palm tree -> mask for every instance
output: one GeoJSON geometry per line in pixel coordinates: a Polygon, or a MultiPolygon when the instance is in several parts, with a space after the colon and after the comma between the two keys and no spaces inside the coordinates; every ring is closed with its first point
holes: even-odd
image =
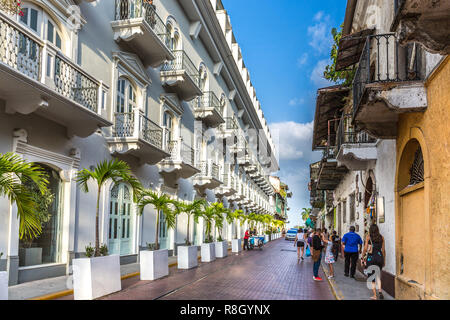
{"type": "MultiPolygon", "coordinates": [[[[196,215],[199,216],[203,213],[201,211],[205,203],[205,199],[198,199],[189,204],[183,203],[182,204],[181,208],[179,209],[180,213],[182,212],[186,213],[188,217],[187,230],[186,245],[189,246],[191,245],[190,238],[190,223],[191,217],[196,215]]],[[[180,204],[178,201],[175,205],[175,206],[179,206],[180,204]]]]}
{"type": "Polygon", "coordinates": [[[215,227],[217,230],[219,235],[218,240],[219,242],[222,241],[222,231],[223,227],[224,215],[222,214],[226,213],[227,209],[225,208],[224,207],[222,203],[213,203],[212,206],[213,207],[215,212],[214,217],[215,227]]]}
{"type": "MultiPolygon", "coordinates": [[[[232,224],[235,221],[240,219],[240,215],[244,212],[243,211],[238,209],[238,210],[233,211],[229,209],[225,210],[226,218],[228,224],[232,224]]],[[[236,237],[237,237],[237,235],[233,230],[233,238],[236,237]]]]}
{"type": "Polygon", "coordinates": [[[302,218],[305,222],[309,217],[312,209],[310,208],[303,208],[302,211],[301,216],[302,214],[302,218]]]}
{"type": "Polygon", "coordinates": [[[271,224],[273,220],[273,217],[271,215],[267,214],[262,216],[262,220],[265,226],[266,232],[267,230],[267,229],[271,224]]]}
{"type": "Polygon", "coordinates": [[[138,180],[133,176],[130,168],[126,162],[116,159],[111,160],[105,160],[97,164],[92,171],[87,169],[83,169],[77,173],[77,181],[85,193],[89,193],[88,181],[93,180],[97,185],[97,200],[96,209],[95,242],[95,249],[94,256],[96,257],[100,256],[99,231],[99,211],[100,197],[102,189],[107,181],[111,180],[115,183],[124,182],[129,184],[133,191],[133,199],[136,203],[142,188],[142,186],[138,180]]]}
{"type": "MultiPolygon", "coordinates": [[[[203,217],[206,224],[206,231],[205,229],[206,236],[205,243],[209,243],[212,242],[212,238],[211,234],[212,230],[212,223],[216,221],[217,216],[217,204],[213,204],[211,205],[205,205],[202,213],[202,217],[203,217]]],[[[220,225],[220,220],[219,223],[220,225]]]]}
{"type": "Polygon", "coordinates": [[[31,239],[40,235],[42,231],[42,227],[40,219],[35,210],[36,206],[32,193],[25,184],[33,182],[42,195],[46,192],[48,183],[45,172],[37,165],[28,163],[17,155],[12,153],[0,154],[0,196],[4,196],[17,205],[17,215],[19,219],[19,235],[20,239],[31,239]]]}
{"type": "Polygon", "coordinates": [[[176,217],[179,211],[175,210],[171,210],[170,206],[172,206],[176,203],[169,196],[163,193],[158,193],[151,190],[144,190],[141,195],[141,197],[138,202],[139,213],[142,214],[145,207],[150,204],[155,208],[156,212],[156,219],[155,246],[154,250],[159,250],[159,233],[160,213],[164,216],[167,227],[170,229],[174,228],[176,224],[176,217]]]}

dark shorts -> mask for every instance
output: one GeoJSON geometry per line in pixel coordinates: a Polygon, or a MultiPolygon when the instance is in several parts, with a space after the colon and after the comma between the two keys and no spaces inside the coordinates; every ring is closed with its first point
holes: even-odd
{"type": "Polygon", "coordinates": [[[302,241],[297,241],[297,247],[304,247],[304,242],[302,241]]]}

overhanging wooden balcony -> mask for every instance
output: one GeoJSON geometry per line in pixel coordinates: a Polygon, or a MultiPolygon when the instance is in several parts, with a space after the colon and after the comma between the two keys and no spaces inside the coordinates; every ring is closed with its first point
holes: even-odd
{"type": "Polygon", "coordinates": [[[163,150],[163,129],[145,116],[139,109],[135,109],[132,113],[115,113],[114,118],[113,136],[106,139],[108,143],[111,154],[129,154],[134,156],[139,159],[141,163],[146,163],[152,165],[171,155],[163,150]]]}
{"type": "Polygon", "coordinates": [[[197,104],[194,110],[195,119],[203,122],[207,127],[212,128],[216,128],[225,122],[222,116],[223,114],[223,108],[218,98],[214,93],[215,92],[204,92],[202,96],[198,97],[197,104]]]}
{"type": "Polygon", "coordinates": [[[199,86],[200,72],[188,56],[183,50],[172,51],[176,59],[167,62],[162,66],[160,74],[161,81],[166,90],[178,94],[181,99],[186,101],[190,101],[197,97],[202,95],[202,92],[199,86]]]}
{"type": "Polygon", "coordinates": [[[138,55],[145,66],[159,67],[164,61],[176,59],[169,47],[169,42],[170,38],[169,31],[162,19],[158,16],[154,5],[150,4],[144,0],[115,0],[115,21],[111,21],[115,41],[122,45],[130,51],[138,55]]]}
{"type": "Polygon", "coordinates": [[[345,174],[347,174],[348,170],[345,166],[338,166],[338,163],[335,158],[336,150],[335,152],[335,147],[330,147],[324,151],[323,157],[320,166],[317,182],[317,190],[334,190],[338,186],[345,174]]]}
{"type": "Polygon", "coordinates": [[[399,114],[410,112],[420,112],[427,109],[427,95],[423,80],[423,68],[420,64],[422,52],[420,46],[412,45],[405,48],[401,48],[394,33],[380,35],[368,36],[366,42],[353,83],[353,122],[357,128],[366,131],[376,138],[387,139],[395,139],[397,135],[397,125],[399,114]]]}
{"type": "Polygon", "coordinates": [[[422,44],[430,51],[444,55],[450,54],[450,1],[442,1],[424,0],[420,1],[414,0],[395,0],[394,5],[395,15],[391,30],[399,35],[399,40],[400,44],[405,45],[412,42],[417,42],[422,44]]]}
{"type": "Polygon", "coordinates": [[[59,49],[41,39],[20,24],[0,12],[0,100],[5,101],[5,112],[12,114],[17,112],[25,115],[34,113],[51,120],[67,128],[68,136],[86,137],[95,132],[98,128],[112,126],[111,122],[101,116],[99,99],[102,89],[101,82],[88,74],[83,69],[61,53],[59,49]]]}

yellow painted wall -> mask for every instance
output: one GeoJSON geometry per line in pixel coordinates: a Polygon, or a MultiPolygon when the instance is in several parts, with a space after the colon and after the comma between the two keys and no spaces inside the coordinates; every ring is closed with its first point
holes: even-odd
{"type": "MultiPolygon", "coordinates": [[[[419,254],[423,257],[425,282],[423,286],[410,286],[397,278],[396,285],[396,298],[415,299],[450,299],[449,289],[450,285],[450,57],[447,57],[427,81],[428,107],[424,113],[413,113],[400,115],[398,126],[397,151],[397,180],[396,193],[397,221],[402,221],[401,212],[402,208],[400,190],[406,186],[401,182],[406,168],[401,167],[401,159],[403,151],[411,139],[416,139],[420,144],[424,155],[425,169],[423,204],[414,203],[422,208],[414,213],[420,212],[425,216],[414,219],[419,226],[407,229],[418,231],[413,234],[405,234],[402,239],[401,223],[398,223],[396,241],[397,248],[401,248],[401,241],[408,241],[408,237],[419,237],[423,238],[423,244],[414,255],[419,254]]],[[[397,275],[399,275],[400,265],[399,249],[397,249],[397,275]]]]}

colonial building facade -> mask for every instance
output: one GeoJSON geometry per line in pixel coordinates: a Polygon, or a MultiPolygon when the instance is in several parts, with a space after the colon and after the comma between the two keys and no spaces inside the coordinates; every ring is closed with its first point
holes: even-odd
{"type": "Polygon", "coordinates": [[[448,252],[449,225],[448,220],[449,197],[444,191],[448,185],[448,167],[443,157],[448,154],[446,121],[449,112],[448,51],[449,29],[431,27],[450,21],[450,7],[443,3],[433,5],[431,1],[393,1],[375,0],[363,1],[349,0],[336,65],[336,71],[353,69],[356,73],[351,87],[335,86],[318,90],[312,150],[323,150],[323,160],[311,166],[311,203],[316,209],[319,225],[336,230],[342,236],[352,224],[364,239],[370,225],[375,222],[386,240],[386,264],[382,273],[383,288],[398,299],[449,299],[448,252]]]}
{"type": "MultiPolygon", "coordinates": [[[[76,172],[83,168],[90,168],[103,160],[116,158],[126,161],[145,188],[161,191],[177,199],[187,201],[203,198],[210,202],[219,201],[229,208],[264,214],[276,214],[274,191],[268,175],[279,170],[274,143],[230,23],[230,19],[220,0],[165,1],[123,0],[100,1],[50,0],[22,1],[23,16],[0,13],[0,153],[15,152],[27,160],[39,164],[48,172],[53,200],[41,237],[30,242],[19,240],[17,210],[6,198],[0,199],[0,252],[4,253],[0,268],[8,270],[10,285],[70,273],[71,259],[85,255],[85,247],[94,242],[96,189],[93,184],[89,193],[81,192],[75,180],[76,172]]],[[[156,227],[155,210],[147,207],[142,216],[137,214],[130,187],[126,184],[109,183],[101,194],[100,209],[100,242],[108,246],[110,253],[120,254],[122,264],[136,262],[139,251],[154,240],[156,228],[160,230],[160,244],[174,255],[186,238],[187,216],[179,215],[175,229],[167,229],[163,218],[156,227]]],[[[191,241],[198,245],[204,240],[204,225],[191,222],[191,241]]],[[[237,223],[225,224],[223,233],[230,241],[234,230],[240,235],[244,228],[237,223]]]]}

